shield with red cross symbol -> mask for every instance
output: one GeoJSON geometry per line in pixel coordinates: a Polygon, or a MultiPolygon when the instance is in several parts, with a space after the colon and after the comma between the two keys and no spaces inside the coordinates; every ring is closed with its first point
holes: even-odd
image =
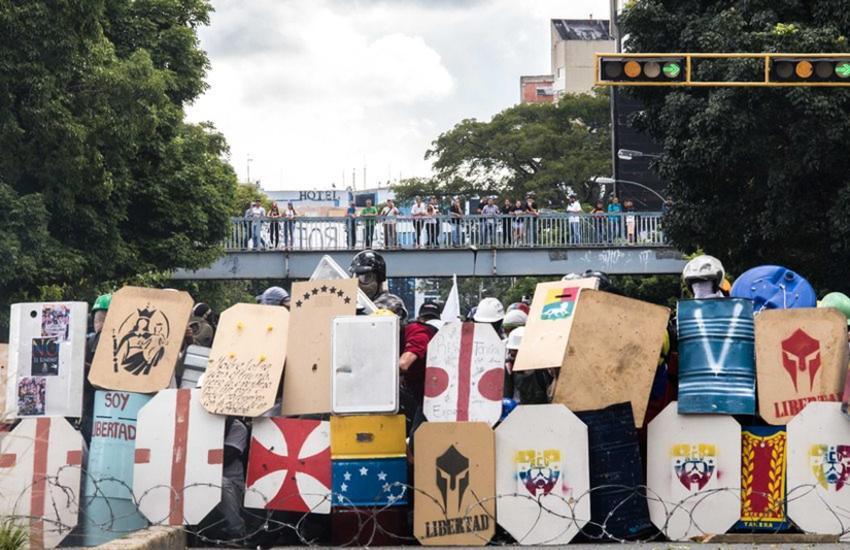
{"type": "Polygon", "coordinates": [[[208,413],[201,405],[199,389],[170,389],[161,391],[138,412],[135,457],[133,475],[133,492],[139,508],[151,523],[161,525],[197,524],[220,502],[221,490],[225,417],[208,413]]]}
{"type": "Polygon", "coordinates": [[[255,420],[252,432],[244,503],[246,507],[308,513],[329,514],[331,510],[331,478],[330,423],[325,421],[278,418],[263,418],[255,420]]]}
{"type": "Polygon", "coordinates": [[[77,524],[83,441],[81,435],[62,417],[42,417],[23,420],[15,429],[0,440],[0,517],[14,518],[16,522],[28,530],[28,546],[33,549],[57,547],[77,524]]]}
{"type": "Polygon", "coordinates": [[[473,421],[488,422],[492,427],[501,417],[505,366],[505,345],[491,325],[482,323],[458,323],[447,323],[431,341],[428,347],[425,380],[424,414],[429,421],[473,421]]]}

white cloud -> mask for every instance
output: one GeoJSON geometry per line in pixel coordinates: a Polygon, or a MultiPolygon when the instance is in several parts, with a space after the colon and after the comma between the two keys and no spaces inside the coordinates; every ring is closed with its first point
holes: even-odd
{"type": "Polygon", "coordinates": [[[368,183],[429,173],[430,167],[422,158],[433,138],[466,117],[486,118],[518,101],[519,75],[549,72],[549,19],[555,17],[607,17],[607,3],[603,0],[481,0],[475,1],[391,0],[212,0],[216,10],[210,27],[201,30],[201,42],[211,58],[210,89],[188,110],[191,120],[211,120],[226,136],[233,151],[232,161],[241,178],[245,177],[247,156],[251,156],[251,179],[260,179],[266,189],[304,189],[329,187],[332,182],[351,184],[351,171],[356,167],[358,188],[362,186],[363,165],[368,165],[368,183]]]}

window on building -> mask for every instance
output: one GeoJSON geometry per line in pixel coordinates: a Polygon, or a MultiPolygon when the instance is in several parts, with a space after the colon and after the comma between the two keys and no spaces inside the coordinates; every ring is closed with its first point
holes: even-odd
{"type": "Polygon", "coordinates": [[[558,67],[557,72],[557,78],[559,79],[563,79],[564,75],[564,67],[558,67]]]}

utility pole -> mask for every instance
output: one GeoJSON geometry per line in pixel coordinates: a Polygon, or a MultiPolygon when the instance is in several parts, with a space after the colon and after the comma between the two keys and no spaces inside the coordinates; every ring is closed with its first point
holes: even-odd
{"type": "Polygon", "coordinates": [[[352,188],[355,192],[356,190],[356,168],[352,168],[352,188]]]}
{"type": "Polygon", "coordinates": [[[250,164],[253,160],[250,156],[250,154],[247,155],[246,168],[246,177],[247,183],[251,184],[250,173],[250,164]]]}
{"type": "MultiPolygon", "coordinates": [[[[616,87],[612,87],[610,96],[611,124],[611,149],[613,184],[613,194],[618,197],[618,190],[617,181],[619,177],[617,152],[619,147],[617,128],[618,120],[618,113],[617,100],[619,92],[616,87]]],[[[609,30],[615,44],[615,53],[621,53],[621,42],[619,28],[617,20],[617,0],[610,0],[610,9],[609,30]]]]}

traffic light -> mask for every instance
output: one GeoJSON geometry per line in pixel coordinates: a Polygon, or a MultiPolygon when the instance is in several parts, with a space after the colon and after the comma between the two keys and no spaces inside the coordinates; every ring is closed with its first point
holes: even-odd
{"type": "Polygon", "coordinates": [[[850,83],[850,57],[832,58],[814,56],[812,57],[771,57],[769,81],[773,83],[790,83],[797,82],[850,83]]]}
{"type": "Polygon", "coordinates": [[[630,56],[604,56],[600,58],[598,79],[600,83],[605,82],[644,83],[648,84],[652,83],[673,85],[685,82],[687,74],[685,57],[630,56]]]}

